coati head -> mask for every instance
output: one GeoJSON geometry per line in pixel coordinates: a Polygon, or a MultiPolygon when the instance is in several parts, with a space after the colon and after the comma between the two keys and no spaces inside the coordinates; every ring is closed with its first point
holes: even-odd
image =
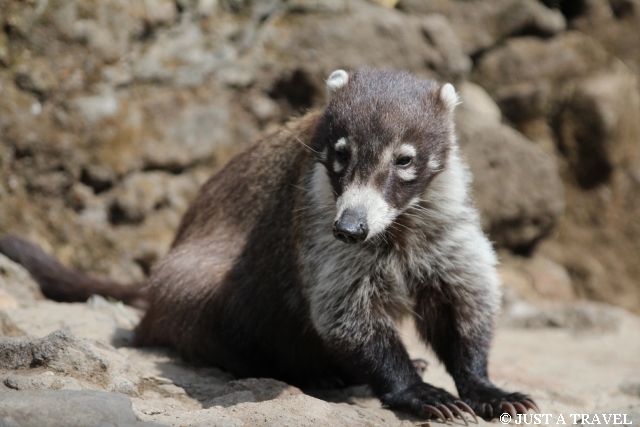
{"type": "Polygon", "coordinates": [[[349,73],[343,70],[335,70],[327,80],[329,101],[319,123],[311,146],[319,155],[319,161],[326,167],[336,198],[336,214],[333,231],[335,237],[347,243],[358,243],[382,233],[400,213],[419,200],[433,178],[446,167],[449,150],[454,142],[453,111],[459,100],[451,84],[440,85],[436,81],[418,79],[405,72],[365,69],[349,73]]]}

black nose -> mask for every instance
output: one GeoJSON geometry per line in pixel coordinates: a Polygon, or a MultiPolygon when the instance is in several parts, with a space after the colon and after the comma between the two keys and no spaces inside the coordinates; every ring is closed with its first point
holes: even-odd
{"type": "Polygon", "coordinates": [[[368,234],[368,228],[366,220],[366,212],[362,209],[346,209],[341,215],[339,219],[334,223],[333,232],[335,238],[346,243],[354,244],[364,241],[368,234]]]}

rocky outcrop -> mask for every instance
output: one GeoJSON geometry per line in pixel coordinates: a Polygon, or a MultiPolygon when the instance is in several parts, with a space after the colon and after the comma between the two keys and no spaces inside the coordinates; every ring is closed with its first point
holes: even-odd
{"type": "Polygon", "coordinates": [[[0,342],[0,378],[4,387],[16,390],[45,389],[68,389],[72,390],[91,389],[104,389],[134,396],[139,394],[137,386],[140,380],[131,365],[110,346],[96,342],[84,342],[74,337],[70,332],[60,330],[42,338],[35,339],[27,337],[3,338],[0,342]],[[28,375],[19,375],[26,371],[28,375]]]}
{"type": "Polygon", "coordinates": [[[476,203],[482,214],[484,228],[498,245],[520,251],[525,251],[540,239],[548,235],[564,211],[564,195],[562,182],[558,176],[555,159],[513,129],[499,123],[494,123],[462,112],[457,116],[459,139],[460,145],[474,175],[474,192],[476,203]]]}

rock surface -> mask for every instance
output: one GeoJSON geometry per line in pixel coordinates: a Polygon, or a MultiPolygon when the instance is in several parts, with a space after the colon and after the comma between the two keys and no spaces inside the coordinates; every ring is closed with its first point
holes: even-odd
{"type": "Polygon", "coordinates": [[[117,393],[109,393],[97,391],[41,390],[32,390],[6,393],[0,392],[0,425],[7,427],[98,427],[106,425],[116,427],[151,427],[160,425],[153,423],[139,422],[131,407],[131,402],[128,397],[117,393]]]}
{"type": "Polygon", "coordinates": [[[540,148],[513,129],[507,126],[461,112],[457,116],[459,143],[474,175],[474,193],[476,197],[476,203],[482,214],[485,228],[493,240],[501,246],[517,250],[530,247],[537,241],[548,234],[564,211],[564,198],[563,185],[557,174],[555,159],[547,154],[540,148]]]}

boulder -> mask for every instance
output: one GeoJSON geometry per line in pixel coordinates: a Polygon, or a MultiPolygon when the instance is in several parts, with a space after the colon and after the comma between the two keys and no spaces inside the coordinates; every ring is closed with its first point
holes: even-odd
{"type": "Polygon", "coordinates": [[[615,72],[601,73],[590,76],[575,83],[562,106],[556,120],[556,125],[560,148],[568,163],[578,184],[585,188],[592,188],[609,180],[612,170],[624,163],[628,163],[638,159],[638,140],[640,136],[640,100],[637,77],[623,67],[619,67],[615,72]]]}
{"type": "Polygon", "coordinates": [[[548,40],[533,37],[523,37],[510,39],[502,46],[496,47],[480,57],[476,67],[471,75],[471,79],[486,89],[499,106],[506,117],[516,123],[542,117],[548,118],[553,111],[555,105],[563,93],[562,89],[568,80],[586,76],[594,72],[607,68],[612,63],[612,58],[600,44],[588,36],[574,31],[570,31],[548,40]]]}
{"type": "Polygon", "coordinates": [[[124,394],[95,391],[44,390],[27,390],[29,391],[0,392],[0,425],[8,427],[101,427],[105,426],[122,427],[145,427],[162,426],[154,423],[139,422],[133,410],[130,398],[124,394]]]}
{"type": "Polygon", "coordinates": [[[469,81],[464,81],[456,85],[460,100],[460,104],[457,108],[458,113],[465,113],[466,115],[475,117],[489,123],[500,124],[502,119],[502,114],[499,108],[488,93],[480,86],[469,81]]]}
{"type": "Polygon", "coordinates": [[[516,250],[526,250],[551,231],[564,211],[564,192],[554,159],[526,138],[508,126],[489,122],[461,111],[457,117],[459,143],[474,176],[473,192],[476,203],[481,212],[484,228],[497,245],[516,250]]]}
{"type": "Polygon", "coordinates": [[[458,80],[470,72],[473,64],[471,58],[463,52],[461,43],[455,31],[445,16],[440,14],[432,14],[425,17],[422,22],[422,29],[425,36],[428,40],[437,50],[442,57],[434,62],[433,66],[445,79],[454,80],[458,80]]]}
{"type": "Polygon", "coordinates": [[[559,33],[565,30],[567,24],[563,15],[558,10],[548,8],[540,2],[535,0],[496,0],[489,2],[469,2],[450,0],[427,1],[417,0],[401,0],[397,6],[402,10],[411,14],[442,14],[448,18],[461,41],[463,50],[467,55],[476,55],[500,43],[509,37],[527,34],[548,37],[559,33]]]}
{"type": "MultiPolygon", "coordinates": [[[[288,16],[286,21],[278,21],[270,31],[264,33],[264,47],[266,52],[261,64],[266,71],[266,91],[272,90],[274,97],[291,98],[298,91],[297,96],[306,96],[306,100],[296,107],[303,108],[319,105],[324,99],[324,80],[330,72],[339,68],[352,69],[363,66],[386,68],[405,69],[421,75],[436,76],[433,71],[425,70],[425,64],[435,64],[455,75],[461,70],[447,70],[456,61],[445,64],[443,55],[425,36],[422,19],[416,16],[408,16],[394,9],[385,9],[365,1],[353,1],[345,12],[331,15],[331,19],[319,19],[315,14],[300,14],[288,16]],[[282,85],[285,80],[294,80],[295,85],[282,85]],[[290,78],[297,73],[298,79],[290,78]]],[[[440,44],[447,42],[442,32],[453,33],[439,27],[437,38],[440,44]]],[[[459,59],[455,52],[451,52],[452,58],[459,59]]],[[[436,32],[435,23],[432,27],[436,32]]]]}
{"type": "Polygon", "coordinates": [[[133,395],[138,395],[137,385],[140,381],[137,371],[131,366],[130,362],[116,352],[115,349],[105,343],[78,339],[68,331],[60,330],[41,338],[35,338],[28,336],[15,338],[7,337],[0,338],[0,381],[5,387],[16,389],[60,388],[65,385],[78,389],[100,389],[133,395]],[[42,374],[42,369],[50,373],[37,379],[32,376],[42,374]]]}
{"type": "Polygon", "coordinates": [[[0,291],[5,292],[10,296],[21,306],[30,306],[34,305],[36,301],[44,299],[39,286],[31,277],[27,270],[20,265],[12,261],[0,253],[0,291]]]}

